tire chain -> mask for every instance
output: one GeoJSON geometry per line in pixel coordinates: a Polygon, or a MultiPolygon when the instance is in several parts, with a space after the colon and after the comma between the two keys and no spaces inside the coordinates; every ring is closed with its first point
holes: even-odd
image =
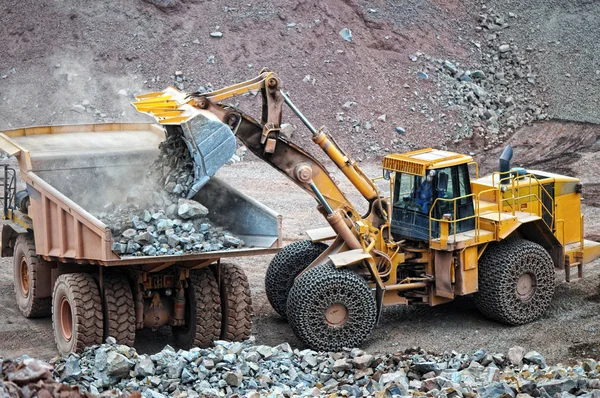
{"type": "Polygon", "coordinates": [[[336,269],[333,264],[327,263],[312,268],[296,280],[290,292],[287,307],[288,318],[292,329],[303,343],[314,350],[327,351],[338,351],[345,347],[357,347],[368,337],[375,325],[377,312],[375,298],[365,280],[359,275],[348,269],[336,269]],[[326,323],[325,311],[331,304],[341,303],[348,309],[348,320],[343,326],[331,326],[326,323]]]}
{"type": "Polygon", "coordinates": [[[283,248],[279,253],[275,255],[268,267],[265,277],[265,288],[267,297],[272,306],[281,317],[287,318],[286,307],[288,295],[296,277],[307,267],[321,254],[329,247],[325,243],[313,242],[309,240],[304,240],[291,243],[283,248]]]}
{"type": "Polygon", "coordinates": [[[485,316],[500,322],[512,325],[519,325],[531,322],[539,318],[549,306],[554,293],[555,283],[555,274],[553,262],[550,256],[543,247],[536,243],[519,238],[511,238],[504,241],[490,245],[481,258],[479,265],[479,291],[474,296],[476,306],[485,316]],[[517,296],[516,289],[518,278],[525,273],[531,273],[535,276],[536,290],[530,299],[523,301],[517,296]]]}

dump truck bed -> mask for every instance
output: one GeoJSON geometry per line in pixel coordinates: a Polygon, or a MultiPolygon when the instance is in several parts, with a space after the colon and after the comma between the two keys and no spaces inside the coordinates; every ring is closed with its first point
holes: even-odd
{"type": "Polygon", "coordinates": [[[272,210],[217,178],[212,179],[194,198],[209,209],[211,221],[243,239],[247,245],[243,248],[178,255],[122,257],[112,251],[112,236],[110,228],[91,214],[100,211],[107,202],[117,202],[127,197],[127,193],[142,180],[159,153],[159,145],[165,138],[163,127],[154,124],[136,123],[111,123],[27,128],[4,131],[0,135],[0,149],[17,157],[22,181],[26,182],[31,204],[25,220],[34,231],[37,255],[54,259],[111,266],[132,265],[158,265],[177,262],[199,263],[220,258],[273,253],[281,247],[281,217],[272,210]]]}

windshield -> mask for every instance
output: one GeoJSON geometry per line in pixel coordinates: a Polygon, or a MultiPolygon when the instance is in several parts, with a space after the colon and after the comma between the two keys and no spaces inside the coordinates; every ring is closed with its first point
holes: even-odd
{"type": "Polygon", "coordinates": [[[433,187],[431,177],[427,178],[403,173],[396,173],[395,191],[394,196],[396,200],[394,203],[394,207],[404,209],[413,210],[424,214],[428,214],[432,203],[433,193],[433,187]]]}

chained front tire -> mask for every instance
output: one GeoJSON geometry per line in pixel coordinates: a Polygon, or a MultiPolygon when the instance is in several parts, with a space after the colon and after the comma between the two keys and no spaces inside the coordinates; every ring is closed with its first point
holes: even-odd
{"type": "Polygon", "coordinates": [[[511,325],[522,325],[533,321],[542,316],[549,306],[553,296],[555,287],[555,273],[552,259],[545,249],[539,244],[520,238],[510,238],[498,243],[490,244],[482,256],[479,265],[479,290],[474,296],[474,301],[477,307],[484,316],[497,321],[511,325]]]}
{"type": "Polygon", "coordinates": [[[321,254],[329,247],[323,243],[305,240],[291,243],[283,248],[280,252],[276,254],[268,266],[265,278],[265,288],[267,297],[272,306],[281,317],[287,318],[286,310],[288,295],[296,277],[303,271],[321,254]]]}
{"type": "Polygon", "coordinates": [[[375,325],[377,310],[376,300],[367,283],[362,277],[349,269],[336,269],[333,264],[328,263],[313,267],[298,278],[291,289],[287,303],[287,309],[288,319],[292,329],[298,338],[306,345],[314,350],[327,351],[338,351],[345,347],[358,347],[368,337],[375,325]]]}
{"type": "Polygon", "coordinates": [[[221,303],[218,282],[209,266],[198,270],[191,270],[186,291],[185,317],[186,325],[173,328],[173,332],[177,346],[183,349],[189,349],[193,347],[207,347],[220,338],[221,330],[221,303]]]}

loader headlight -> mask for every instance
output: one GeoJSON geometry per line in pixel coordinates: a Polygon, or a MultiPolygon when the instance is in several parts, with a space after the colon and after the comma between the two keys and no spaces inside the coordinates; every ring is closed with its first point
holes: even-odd
{"type": "Polygon", "coordinates": [[[582,193],[583,184],[580,182],[575,185],[575,192],[578,193],[582,193]]]}

